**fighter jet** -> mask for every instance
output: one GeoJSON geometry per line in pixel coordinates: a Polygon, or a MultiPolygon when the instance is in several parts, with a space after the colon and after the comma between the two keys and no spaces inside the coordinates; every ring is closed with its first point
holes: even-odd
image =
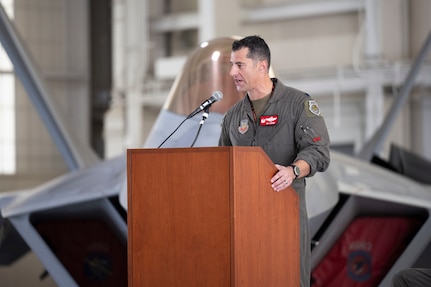
{"type": "MultiPolygon", "coordinates": [[[[126,156],[122,155],[109,160],[80,164],[80,159],[84,158],[78,149],[70,148],[68,153],[72,166],[77,166],[71,172],[32,189],[3,194],[0,198],[0,264],[10,265],[31,249],[35,254],[58,286],[127,286],[127,213],[126,156]]],[[[431,207],[431,190],[429,185],[423,184],[367,161],[332,151],[332,162],[327,172],[319,174],[307,181],[307,198],[311,233],[314,239],[313,252],[313,286],[330,286],[326,275],[337,276],[340,283],[345,278],[354,282],[366,282],[370,280],[386,287],[391,274],[396,270],[429,262],[429,211],[431,207]],[[374,260],[386,245],[392,258],[381,257],[388,265],[379,269],[374,260]],[[399,229],[391,230],[391,236],[404,235],[395,240],[388,238],[386,231],[376,234],[376,229],[396,225],[399,229]],[[394,247],[384,242],[402,243],[394,247]],[[332,273],[327,272],[328,268],[336,269],[332,273]],[[372,240],[361,235],[373,236],[372,240]],[[378,238],[385,238],[383,244],[378,238]]],[[[192,52],[174,83],[166,101],[143,148],[204,147],[217,145],[223,114],[244,95],[236,91],[233,81],[229,75],[231,42],[237,37],[226,37],[204,42],[192,52]],[[223,95],[209,104],[205,105],[218,90],[223,95]],[[197,114],[188,117],[198,109],[197,114]]],[[[29,93],[44,93],[26,66],[26,61],[18,61],[15,66],[29,93]]],[[[73,138],[63,123],[57,131],[66,141],[58,141],[67,147],[75,145],[67,140],[73,138]]],[[[49,124],[56,124],[58,111],[48,109],[41,112],[54,114],[49,124]]],[[[9,55],[19,59],[20,54],[8,49],[9,55]]]]}

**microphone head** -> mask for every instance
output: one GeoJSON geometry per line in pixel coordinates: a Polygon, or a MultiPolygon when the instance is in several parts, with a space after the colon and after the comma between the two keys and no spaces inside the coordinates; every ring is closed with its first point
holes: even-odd
{"type": "Polygon", "coordinates": [[[212,95],[213,102],[215,102],[221,100],[223,97],[223,93],[220,91],[215,91],[212,95]]]}

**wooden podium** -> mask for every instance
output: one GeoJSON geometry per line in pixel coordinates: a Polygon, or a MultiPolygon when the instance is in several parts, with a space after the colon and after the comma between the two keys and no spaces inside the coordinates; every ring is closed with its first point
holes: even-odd
{"type": "Polygon", "coordinates": [[[185,286],[190,287],[228,286],[235,287],[279,287],[299,287],[299,203],[297,194],[292,188],[278,192],[272,191],[270,179],[277,169],[260,147],[210,147],[206,148],[132,149],[127,150],[128,206],[128,286],[141,287],[185,286]]]}

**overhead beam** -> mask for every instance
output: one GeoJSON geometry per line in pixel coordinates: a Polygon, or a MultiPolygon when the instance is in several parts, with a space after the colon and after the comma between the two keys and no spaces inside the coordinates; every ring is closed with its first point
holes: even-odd
{"type": "MultiPolygon", "coordinates": [[[[253,8],[243,9],[242,17],[242,21],[247,23],[285,20],[297,18],[328,15],[344,13],[356,12],[364,10],[365,6],[364,0],[333,0],[329,1],[321,1],[305,2],[271,5],[260,5],[253,8]]],[[[158,19],[151,21],[151,30],[155,32],[168,32],[192,29],[198,29],[200,26],[199,17],[197,12],[188,12],[184,13],[169,14],[158,18],[158,19]]]]}
{"type": "Polygon", "coordinates": [[[96,162],[99,160],[93,151],[88,147],[79,142],[60,115],[60,109],[56,107],[42,81],[36,68],[26,50],[2,5],[0,3],[0,41],[9,57],[14,67],[14,73],[18,76],[35,108],[49,132],[54,142],[64,159],[67,165],[70,170],[75,170],[96,162]]]}
{"type": "Polygon", "coordinates": [[[382,125],[375,134],[358,155],[358,157],[369,162],[372,159],[373,155],[379,155],[383,148],[385,142],[391,129],[395,122],[396,118],[399,114],[409,96],[414,84],[417,75],[428,54],[431,47],[431,31],[430,31],[427,38],[422,47],[420,52],[416,58],[403,84],[400,92],[394,101],[382,125]]]}
{"type": "Polygon", "coordinates": [[[243,17],[243,21],[256,23],[261,22],[285,20],[299,18],[337,14],[344,13],[357,12],[364,9],[364,0],[351,0],[347,1],[343,0],[335,0],[331,1],[300,2],[288,4],[264,5],[258,7],[245,10],[243,17]]]}

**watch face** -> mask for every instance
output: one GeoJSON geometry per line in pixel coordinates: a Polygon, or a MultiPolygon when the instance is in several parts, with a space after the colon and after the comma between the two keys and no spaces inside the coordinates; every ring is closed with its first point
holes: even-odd
{"type": "Polygon", "coordinates": [[[292,165],[293,169],[295,175],[298,176],[300,175],[300,170],[298,166],[294,165],[292,165]]]}

